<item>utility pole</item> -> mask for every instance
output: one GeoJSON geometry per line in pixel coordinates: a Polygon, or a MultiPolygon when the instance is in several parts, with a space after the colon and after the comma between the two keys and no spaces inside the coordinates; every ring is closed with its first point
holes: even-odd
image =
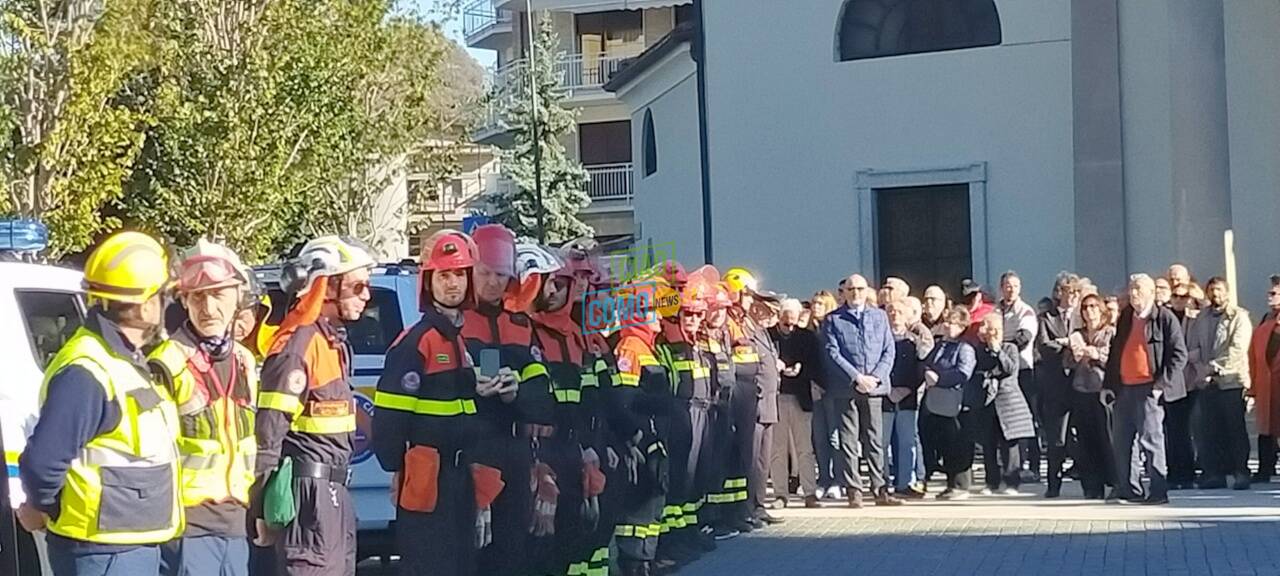
{"type": "Polygon", "coordinates": [[[543,194],[541,167],[542,147],[541,143],[538,95],[538,88],[535,52],[536,51],[532,0],[525,0],[526,8],[526,25],[528,33],[528,72],[531,96],[532,129],[534,150],[535,188],[537,226],[539,243],[546,245],[546,231],[544,217],[543,194]]]}

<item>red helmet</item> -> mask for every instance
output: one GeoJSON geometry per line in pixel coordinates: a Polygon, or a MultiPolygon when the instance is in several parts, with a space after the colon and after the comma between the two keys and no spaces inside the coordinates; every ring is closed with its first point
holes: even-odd
{"type": "Polygon", "coordinates": [[[516,257],[516,242],[515,234],[507,228],[498,224],[487,224],[475,228],[472,235],[478,251],[478,260],[491,269],[512,278],[516,277],[515,261],[516,257]]]}
{"type": "Polygon", "coordinates": [[[472,243],[466,235],[456,231],[444,231],[433,235],[424,240],[422,252],[426,257],[423,263],[423,270],[454,270],[470,268],[475,264],[475,256],[472,243]]]}
{"type": "Polygon", "coordinates": [[[716,286],[700,276],[693,276],[681,291],[681,310],[691,312],[706,312],[709,307],[709,299],[713,298],[716,286]]]}
{"type": "Polygon", "coordinates": [[[733,303],[728,286],[722,282],[717,282],[709,303],[712,310],[725,309],[732,307],[733,303]]]}
{"type": "Polygon", "coordinates": [[[660,273],[666,280],[666,281],[674,286],[681,286],[685,284],[689,281],[689,277],[684,267],[678,261],[668,260],[663,263],[661,269],[660,273]]]}

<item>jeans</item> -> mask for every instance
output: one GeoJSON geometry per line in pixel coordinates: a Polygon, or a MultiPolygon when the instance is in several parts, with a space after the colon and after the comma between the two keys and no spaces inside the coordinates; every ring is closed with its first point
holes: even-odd
{"type": "Polygon", "coordinates": [[[818,468],[818,484],[824,488],[830,488],[838,485],[843,475],[839,457],[839,419],[838,400],[827,395],[815,401],[812,417],[812,440],[818,468]]]}
{"type": "Polygon", "coordinates": [[[57,536],[49,536],[48,541],[49,557],[54,576],[133,576],[158,574],[160,569],[160,550],[158,545],[147,545],[116,553],[86,553],[76,550],[76,543],[57,536]]]}
{"type": "Polygon", "coordinates": [[[1134,452],[1135,439],[1144,461],[1151,488],[1144,495],[1151,499],[1162,499],[1167,497],[1167,467],[1163,426],[1164,410],[1158,399],[1160,393],[1154,389],[1154,384],[1122,385],[1116,393],[1114,412],[1115,420],[1112,439],[1116,468],[1116,492],[1119,497],[1132,499],[1142,497],[1144,493],[1134,452]]]}
{"type": "Polygon", "coordinates": [[[896,410],[883,413],[883,425],[884,445],[889,446],[890,464],[886,469],[892,472],[894,491],[904,492],[919,479],[916,475],[917,469],[919,440],[917,430],[917,420],[918,412],[914,410],[896,410]]]}
{"type": "Polygon", "coordinates": [[[793,452],[788,448],[794,448],[795,460],[795,474],[799,477],[801,490],[805,496],[815,496],[817,484],[817,468],[812,444],[811,413],[805,411],[801,408],[799,400],[795,395],[781,394],[778,399],[779,411],[779,421],[775,428],[773,436],[774,442],[771,460],[770,471],[773,482],[775,498],[784,498],[788,493],[788,455],[793,452]]]}
{"type": "Polygon", "coordinates": [[[249,543],[247,537],[223,537],[208,535],[210,536],[184,537],[162,545],[162,575],[167,576],[247,576],[249,571],[249,543]]]}

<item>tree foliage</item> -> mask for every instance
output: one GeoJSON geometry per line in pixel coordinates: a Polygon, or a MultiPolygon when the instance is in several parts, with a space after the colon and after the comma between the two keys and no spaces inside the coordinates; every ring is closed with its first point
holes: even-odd
{"type": "MultiPolygon", "coordinates": [[[[184,246],[203,236],[225,240],[252,262],[281,254],[298,241],[322,233],[371,234],[370,207],[396,162],[432,138],[447,140],[466,133],[479,89],[478,68],[434,25],[383,0],[0,0],[0,36],[7,48],[0,56],[0,127],[14,136],[0,148],[7,189],[0,210],[46,220],[55,242],[54,256],[86,247],[97,236],[121,225],[145,229],[184,246]],[[471,76],[453,69],[475,68],[471,76]]],[[[448,169],[447,153],[437,165],[448,169]]]]}
{"type": "Polygon", "coordinates": [[[489,201],[494,208],[493,218],[522,236],[538,238],[535,154],[541,149],[542,202],[546,241],[556,243],[594,234],[593,229],[578,218],[578,213],[591,203],[586,191],[590,176],[579,162],[568,157],[560,139],[575,127],[576,111],[565,108],[562,104],[567,96],[556,64],[563,56],[550,18],[543,14],[539,19],[532,66],[524,65],[515,70],[503,93],[494,95],[503,103],[502,116],[514,135],[514,146],[502,155],[502,174],[512,185],[493,193],[489,201]],[[534,113],[536,113],[538,139],[534,139],[534,113]]]}

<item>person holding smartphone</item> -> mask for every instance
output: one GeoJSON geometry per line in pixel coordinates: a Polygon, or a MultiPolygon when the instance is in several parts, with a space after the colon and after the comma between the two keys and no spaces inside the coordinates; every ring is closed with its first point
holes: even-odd
{"type": "Polygon", "coordinates": [[[493,537],[491,505],[506,483],[515,491],[526,484],[523,476],[505,477],[497,466],[475,450],[483,431],[476,409],[477,396],[502,394],[511,387],[485,359],[477,376],[462,338],[463,309],[471,298],[470,274],[476,257],[469,238],[459,232],[445,231],[425,240],[422,251],[420,306],[423,318],[390,348],[374,400],[373,449],[383,469],[394,473],[391,496],[396,509],[396,534],[402,569],[407,574],[462,575],[474,573],[476,551],[488,545],[493,537]]]}
{"type": "MultiPolygon", "coordinates": [[[[532,320],[523,311],[533,295],[522,291],[516,271],[515,234],[507,228],[495,224],[476,227],[472,236],[477,248],[477,257],[472,272],[474,302],[463,311],[462,333],[467,351],[474,358],[481,358],[481,372],[497,366],[497,374],[489,374],[488,386],[478,386],[476,405],[483,427],[479,451],[490,461],[497,463],[504,478],[527,480],[534,463],[535,446],[554,434],[555,399],[541,349],[535,342],[532,320]],[[483,358],[496,358],[495,362],[486,367],[483,358]]],[[[493,542],[479,559],[479,572],[497,576],[518,575],[532,571],[527,547],[534,508],[533,495],[527,490],[504,490],[493,504],[493,542]]]]}

